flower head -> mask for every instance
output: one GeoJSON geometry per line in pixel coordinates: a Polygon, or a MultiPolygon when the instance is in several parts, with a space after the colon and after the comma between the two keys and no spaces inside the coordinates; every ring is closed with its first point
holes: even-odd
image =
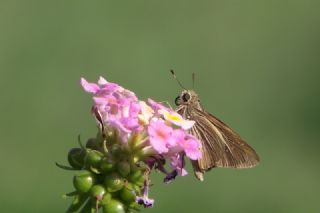
{"type": "MultiPolygon", "coordinates": [[[[84,90],[92,95],[93,102],[92,111],[99,127],[99,133],[96,139],[98,143],[87,145],[90,149],[83,152],[86,156],[80,161],[76,163],[78,167],[87,169],[94,173],[103,174],[109,172],[110,168],[117,166],[117,170],[112,170],[112,174],[108,174],[104,183],[110,183],[108,191],[114,192],[117,200],[116,190],[120,190],[123,185],[122,179],[129,183],[134,180],[136,185],[141,187],[139,190],[134,191],[133,195],[137,204],[141,204],[145,207],[153,207],[154,200],[148,197],[149,183],[149,174],[153,168],[157,169],[166,175],[164,180],[167,184],[179,176],[184,176],[188,174],[185,168],[185,157],[193,160],[197,160],[201,158],[201,144],[199,140],[187,132],[194,125],[194,121],[185,119],[179,114],[173,110],[151,99],[146,102],[138,99],[135,93],[122,87],[115,83],[109,82],[102,77],[100,77],[97,83],[90,83],[82,77],[80,83],[84,90]],[[165,167],[166,161],[170,164],[172,171],[167,171],[165,167]],[[132,178],[137,170],[140,175],[137,180],[132,178]],[[94,159],[88,164],[88,159],[94,159]],[[118,181],[120,185],[114,184],[118,181]],[[142,196],[136,196],[142,194],[139,192],[143,192],[142,196]],[[79,165],[82,161],[84,165],[79,165]],[[140,167],[142,163],[145,167],[140,167]],[[115,175],[115,171],[119,173],[115,175]],[[111,164],[115,161],[114,165],[111,164]]],[[[98,195],[102,203],[109,199],[98,195]]],[[[102,188],[102,183],[98,183],[102,188]]]]}
{"type": "Polygon", "coordinates": [[[140,105],[137,98],[134,93],[114,83],[108,82],[104,78],[100,77],[97,84],[87,82],[83,77],[81,80],[81,84],[85,91],[94,94],[93,99],[94,104],[94,108],[101,116],[101,122],[107,126],[115,128],[120,132],[122,138],[127,139],[131,133],[141,128],[139,121],[138,116],[141,110],[140,105]]]}

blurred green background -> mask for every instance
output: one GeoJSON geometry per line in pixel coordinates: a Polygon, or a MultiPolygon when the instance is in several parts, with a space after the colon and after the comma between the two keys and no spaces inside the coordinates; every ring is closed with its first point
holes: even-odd
{"type": "Polygon", "coordinates": [[[316,1],[284,0],[210,0],[188,1],[139,0],[127,1],[41,0],[0,0],[0,89],[1,93],[0,116],[1,145],[0,152],[0,202],[1,212],[63,212],[71,201],[60,198],[63,193],[72,191],[72,173],[55,168],[54,161],[66,163],[66,155],[69,148],[77,146],[76,137],[80,132],[83,139],[95,135],[95,124],[90,112],[91,98],[78,86],[81,75],[94,82],[101,74],[108,79],[136,92],[140,98],[172,101],[181,90],[168,71],[173,68],[186,87],[191,87],[191,73],[196,72],[196,89],[206,109],[220,118],[232,127],[258,151],[262,163],[254,169],[246,170],[217,169],[206,174],[204,183],[197,182],[191,171],[189,176],[181,178],[169,185],[162,184],[162,175],[154,175],[151,196],[156,199],[155,208],[142,211],[151,213],[170,212],[230,213],[283,212],[297,213],[306,212],[319,212],[320,192],[319,148],[320,124],[320,72],[320,24],[319,5],[316,1]]]}

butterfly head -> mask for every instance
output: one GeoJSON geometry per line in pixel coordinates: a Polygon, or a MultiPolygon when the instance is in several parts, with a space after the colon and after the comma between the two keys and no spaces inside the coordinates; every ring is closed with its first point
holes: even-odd
{"type": "Polygon", "coordinates": [[[177,106],[184,105],[188,105],[192,104],[199,103],[199,99],[197,94],[192,90],[183,90],[179,96],[175,98],[175,103],[177,106]]]}

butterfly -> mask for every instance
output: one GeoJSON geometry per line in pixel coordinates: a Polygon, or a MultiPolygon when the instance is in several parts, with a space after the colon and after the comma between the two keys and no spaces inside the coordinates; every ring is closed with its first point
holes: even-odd
{"type": "MultiPolygon", "coordinates": [[[[255,166],[260,162],[259,157],[253,148],[249,145],[233,130],[229,126],[213,115],[207,112],[202,106],[197,93],[193,90],[188,90],[183,87],[176,77],[172,69],[171,72],[182,88],[184,88],[180,95],[175,100],[175,104],[177,105],[176,112],[180,114],[183,118],[195,121],[194,125],[188,132],[197,138],[198,138],[202,146],[201,147],[202,158],[191,162],[194,170],[195,176],[202,181],[204,180],[204,173],[209,170],[216,167],[229,168],[250,168],[255,166]]],[[[193,75],[193,83],[194,81],[194,73],[193,75]]]]}

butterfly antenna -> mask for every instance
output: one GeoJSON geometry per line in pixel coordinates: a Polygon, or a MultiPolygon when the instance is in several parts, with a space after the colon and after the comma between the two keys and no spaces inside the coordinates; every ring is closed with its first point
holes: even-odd
{"type": "Polygon", "coordinates": [[[175,74],[175,72],[171,69],[170,71],[173,76],[180,86],[182,88],[186,90],[186,89],[181,83],[175,74]]]}
{"type": "Polygon", "coordinates": [[[194,90],[195,80],[195,73],[192,73],[192,87],[194,90]]]}

